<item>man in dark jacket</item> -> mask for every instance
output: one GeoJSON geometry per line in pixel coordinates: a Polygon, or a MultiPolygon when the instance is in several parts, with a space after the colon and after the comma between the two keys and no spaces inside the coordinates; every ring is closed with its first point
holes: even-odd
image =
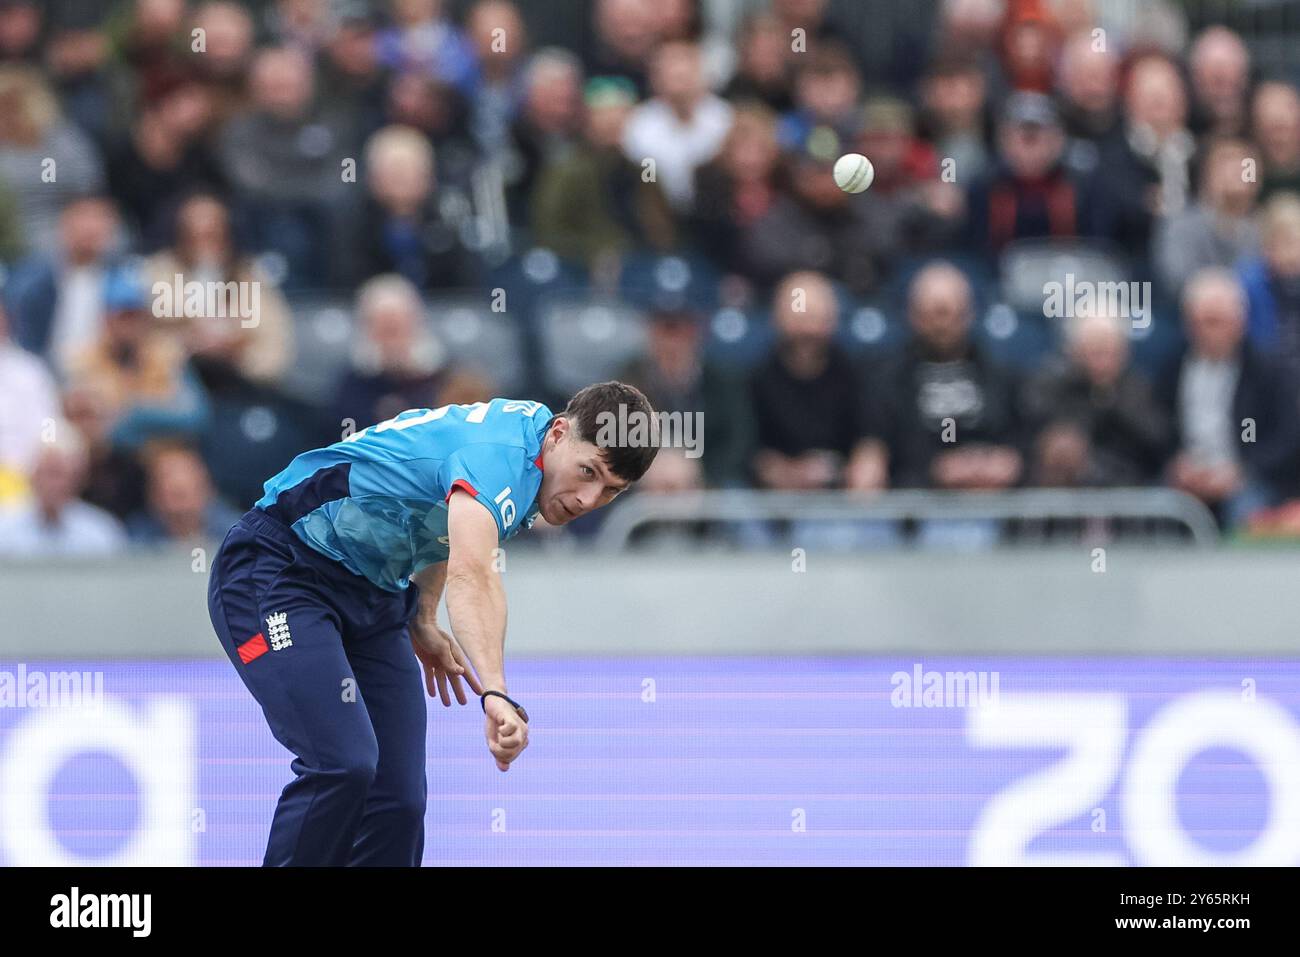
{"type": "Polygon", "coordinates": [[[999,167],[990,175],[971,184],[968,200],[967,246],[997,254],[1014,240],[1034,238],[1069,238],[1092,235],[1100,231],[1099,206],[1090,178],[1081,177],[1064,164],[1066,137],[1053,103],[1045,94],[1022,92],[1009,96],[998,129],[999,167]]]}
{"type": "Polygon", "coordinates": [[[909,320],[914,334],[900,355],[883,365],[871,385],[874,429],[887,438],[891,477],[894,486],[953,489],[999,489],[1017,484],[1022,473],[1022,431],[1016,400],[1018,383],[1011,373],[995,365],[971,339],[972,297],[969,282],[957,268],[943,261],[924,267],[912,281],[909,294],[909,320]]]}
{"type": "Polygon", "coordinates": [[[1156,480],[1169,452],[1170,428],[1165,411],[1155,402],[1149,382],[1129,364],[1128,322],[1109,313],[1099,312],[1074,316],[1067,328],[1066,354],[1049,361],[1026,385],[1022,407],[1035,436],[1034,484],[1053,486],[1121,487],[1148,484],[1156,480]]]}
{"type": "Polygon", "coordinates": [[[1295,389],[1272,358],[1254,349],[1245,339],[1245,297],[1240,285],[1229,272],[1207,268],[1190,279],[1182,301],[1188,347],[1160,379],[1158,395],[1173,424],[1175,454],[1167,470],[1168,483],[1201,499],[1214,510],[1221,523],[1230,528],[1241,524],[1252,511],[1277,504],[1283,497],[1300,491],[1300,410],[1295,389]]]}
{"type": "Polygon", "coordinates": [[[752,373],[749,394],[755,421],[757,450],[753,458],[754,475],[760,487],[787,491],[841,488],[869,491],[883,486],[883,446],[869,431],[858,371],[833,338],[838,321],[838,305],[833,287],[824,275],[809,271],[789,274],[779,285],[772,300],[778,340],[771,354],[752,373]]]}

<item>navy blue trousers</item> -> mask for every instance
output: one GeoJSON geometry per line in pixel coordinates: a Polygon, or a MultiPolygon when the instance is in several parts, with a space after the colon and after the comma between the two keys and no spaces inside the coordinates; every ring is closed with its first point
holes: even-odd
{"type": "Polygon", "coordinates": [[[410,644],[407,624],[418,606],[418,587],[399,594],[380,589],[302,542],[279,520],[254,508],[230,530],[212,563],[208,596],[209,614],[223,648],[260,707],[275,738],[295,755],[291,766],[297,777],[285,787],[274,814],[264,860],[266,866],[419,866],[424,845],[426,704],[421,670],[410,644]]]}

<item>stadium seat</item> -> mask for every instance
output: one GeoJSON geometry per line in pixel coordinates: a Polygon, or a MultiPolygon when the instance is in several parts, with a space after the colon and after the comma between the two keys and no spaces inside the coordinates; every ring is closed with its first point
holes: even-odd
{"type": "Polygon", "coordinates": [[[917,273],[926,266],[938,262],[947,262],[961,271],[970,282],[977,311],[981,311],[994,303],[998,297],[997,277],[991,269],[985,255],[953,251],[941,254],[921,255],[902,258],[894,266],[878,294],[872,297],[880,308],[884,309],[888,315],[905,316],[909,288],[917,273]]]}
{"type": "Polygon", "coordinates": [[[1085,241],[1035,240],[1018,241],[1007,247],[1000,259],[1001,289],[1003,300],[1018,313],[1043,313],[1048,283],[1066,283],[1066,276],[1073,275],[1073,282],[1126,282],[1130,277],[1125,261],[1103,244],[1085,241]]]}
{"type": "Polygon", "coordinates": [[[898,347],[907,338],[907,331],[900,313],[892,313],[878,300],[858,300],[849,302],[842,310],[836,339],[851,355],[868,357],[880,355],[898,347]]]}
{"type": "Polygon", "coordinates": [[[348,365],[354,332],[351,298],[327,293],[291,293],[286,296],[292,316],[295,344],[295,357],[284,373],[281,388],[286,395],[317,404],[326,404],[331,400],[335,386],[348,365]]]}
{"type": "Polygon", "coordinates": [[[770,350],[775,338],[768,313],[761,310],[744,310],[734,307],[724,307],[710,314],[704,345],[705,358],[733,368],[750,368],[764,358],[770,350]]]}
{"type": "Polygon", "coordinates": [[[1163,374],[1185,344],[1185,338],[1178,309],[1168,304],[1156,306],[1150,325],[1144,328],[1134,328],[1130,336],[1131,358],[1133,366],[1151,380],[1163,374]]]}
{"type": "Polygon", "coordinates": [[[1057,324],[1044,318],[1040,311],[1019,312],[1006,303],[995,303],[979,314],[973,330],[976,340],[992,359],[1013,369],[1027,373],[1035,369],[1047,355],[1059,347],[1059,330],[1057,324]]]}
{"type": "Polygon", "coordinates": [[[647,339],[646,320],[642,314],[619,300],[593,297],[553,296],[538,304],[538,323],[544,386],[558,394],[569,394],[593,382],[615,377],[628,362],[643,353],[647,339]]]}
{"type": "Polygon", "coordinates": [[[534,247],[513,256],[489,271],[484,282],[485,289],[491,293],[500,288],[504,293],[507,311],[529,326],[534,322],[536,305],[541,297],[556,294],[578,295],[585,291],[588,285],[586,275],[581,268],[563,260],[550,250],[543,247],[534,247]]]}
{"type": "Polygon", "coordinates": [[[431,324],[446,347],[453,363],[481,372],[501,395],[525,394],[531,385],[523,333],[516,318],[508,312],[493,311],[489,301],[481,294],[451,294],[429,297],[426,302],[431,324]]]}
{"type": "Polygon", "coordinates": [[[686,306],[706,311],[718,307],[718,287],[720,279],[716,266],[701,257],[689,255],[661,255],[637,250],[623,256],[618,288],[622,297],[639,308],[647,310],[660,306],[686,306]]]}
{"type": "Polygon", "coordinates": [[[282,470],[294,456],[303,451],[339,439],[338,434],[329,432],[317,406],[282,397],[262,388],[250,386],[212,397],[212,426],[202,439],[201,452],[209,467],[214,485],[224,498],[243,509],[261,496],[264,480],[282,470]]]}

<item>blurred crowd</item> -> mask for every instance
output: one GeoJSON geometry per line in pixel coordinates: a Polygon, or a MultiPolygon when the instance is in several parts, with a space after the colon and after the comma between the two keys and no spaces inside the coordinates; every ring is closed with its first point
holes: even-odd
{"type": "MultiPolygon", "coordinates": [[[[849,5],[821,0],[274,0],[241,4],[220,0],[0,1],[0,554],[107,554],[128,545],[217,539],[292,455],[409,408],[488,399],[505,385],[499,367],[461,362],[435,319],[440,295],[489,300],[543,250],[569,293],[625,299],[644,334],[614,368],[592,366],[592,379],[617,375],[644,388],[659,409],[704,414],[703,457],[667,449],[642,484],[645,491],[746,487],[816,490],[1174,487],[1201,499],[1227,531],[1300,533],[1300,59],[1260,64],[1250,37],[1221,24],[1189,22],[1185,5],[1157,0],[918,0],[881,58],[847,24],[849,5]],[[1091,250],[1151,292],[1139,316],[1093,303],[1050,318],[1041,302],[1016,305],[1011,287],[1052,249],[1091,250]],[[311,399],[285,385],[315,358],[303,336],[302,303],[324,296],[346,303],[347,360],[311,399]],[[707,291],[668,282],[634,295],[624,280],[633,263],[686,267],[707,291]],[[873,186],[853,196],[834,185],[833,161],[852,150],[872,158],[873,186]],[[218,290],[218,301],[158,303],[173,280],[218,290]],[[532,38],[559,16],[580,26],[545,46],[532,38]]],[[[533,306],[511,287],[503,318],[520,325],[528,395],[562,405],[565,391],[544,373],[533,306]]]]}

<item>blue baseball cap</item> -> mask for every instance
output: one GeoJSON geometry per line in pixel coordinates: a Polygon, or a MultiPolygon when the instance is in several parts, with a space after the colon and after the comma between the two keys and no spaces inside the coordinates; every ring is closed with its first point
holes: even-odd
{"type": "Polygon", "coordinates": [[[125,266],[118,266],[110,269],[105,279],[104,292],[104,307],[107,312],[136,311],[148,310],[149,298],[139,273],[136,269],[125,266]]]}

